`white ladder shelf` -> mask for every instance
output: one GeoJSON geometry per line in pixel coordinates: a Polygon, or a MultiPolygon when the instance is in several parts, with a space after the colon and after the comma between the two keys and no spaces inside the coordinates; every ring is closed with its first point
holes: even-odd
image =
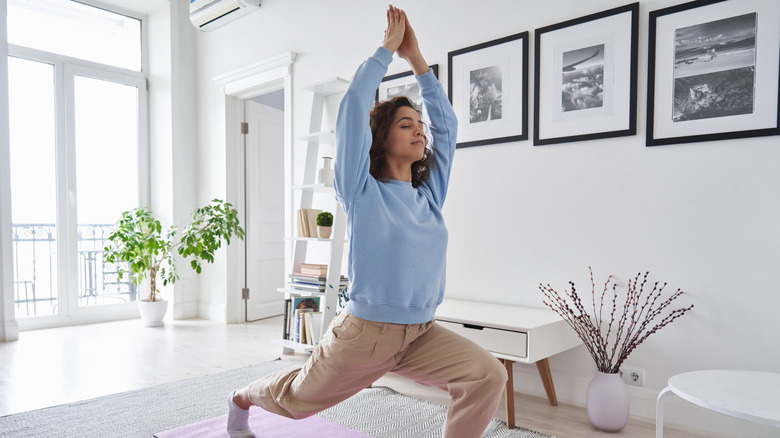
{"type": "MultiPolygon", "coordinates": [[[[288,236],[287,239],[292,241],[292,258],[289,273],[300,272],[301,263],[313,263],[305,259],[310,245],[330,244],[327,266],[325,293],[311,293],[285,288],[278,289],[285,294],[285,300],[297,297],[320,296],[320,310],[323,314],[323,321],[320,333],[314,333],[313,337],[319,341],[335,315],[337,309],[346,231],[346,217],[340,205],[334,200],[333,225],[331,237],[327,239],[288,236]]],[[[315,203],[315,194],[330,193],[335,197],[335,189],[316,182],[317,167],[320,156],[320,145],[334,143],[334,130],[322,128],[326,98],[346,92],[349,83],[346,79],[335,77],[305,86],[304,89],[313,93],[313,99],[309,130],[307,134],[299,136],[298,139],[307,143],[302,184],[290,187],[293,192],[300,192],[300,201],[298,206],[293,209],[293,213],[299,208],[312,208],[315,203]]],[[[313,351],[314,346],[282,339],[275,343],[282,346],[284,354],[313,351]]],[[[296,230],[297,215],[292,213],[292,230],[296,230]]]]}

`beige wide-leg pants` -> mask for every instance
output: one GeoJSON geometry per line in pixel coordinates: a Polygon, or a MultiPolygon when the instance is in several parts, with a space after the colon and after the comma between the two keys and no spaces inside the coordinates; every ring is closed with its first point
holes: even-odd
{"type": "Polygon", "coordinates": [[[444,431],[444,438],[479,438],[497,409],[507,378],[506,370],[497,359],[477,344],[433,322],[407,325],[374,322],[358,318],[344,310],[332,322],[322,340],[302,369],[268,376],[249,384],[247,393],[253,404],[266,410],[289,418],[300,419],[313,415],[345,400],[368,386],[389,371],[421,383],[448,391],[451,398],[444,431]]]}

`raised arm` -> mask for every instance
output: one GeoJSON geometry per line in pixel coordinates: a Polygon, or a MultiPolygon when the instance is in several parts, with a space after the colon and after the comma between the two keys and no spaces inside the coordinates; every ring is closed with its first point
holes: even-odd
{"type": "Polygon", "coordinates": [[[406,19],[404,37],[397,51],[399,55],[409,63],[416,77],[420,90],[426,112],[431,121],[430,128],[433,139],[432,146],[432,151],[435,157],[435,162],[429,178],[422,184],[429,188],[436,203],[441,207],[446,196],[452,160],[454,156],[457,134],[457,119],[450,103],[441,85],[430,70],[421,53],[415,33],[407,17],[406,19]]]}
{"type": "Polygon", "coordinates": [[[408,19],[403,11],[400,11],[404,18],[404,23],[405,27],[402,40],[397,49],[398,55],[409,63],[415,76],[421,76],[429,70],[429,67],[422,55],[419,46],[415,33],[408,19]]]}
{"type": "Polygon", "coordinates": [[[382,46],[358,68],[340,104],[337,116],[335,133],[336,147],[336,159],[334,165],[335,180],[334,185],[337,195],[345,206],[361,193],[370,177],[369,169],[370,163],[369,152],[372,141],[369,119],[369,113],[374,100],[375,92],[382,78],[386,74],[388,65],[392,62],[392,55],[402,43],[405,29],[405,17],[401,11],[391,6],[387,12],[387,25],[382,46]]]}

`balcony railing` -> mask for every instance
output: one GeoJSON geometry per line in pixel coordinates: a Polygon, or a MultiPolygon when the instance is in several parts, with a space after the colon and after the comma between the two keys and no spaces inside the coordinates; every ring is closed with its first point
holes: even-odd
{"type": "MultiPolygon", "coordinates": [[[[55,224],[13,224],[12,239],[14,263],[14,280],[16,316],[36,316],[57,314],[58,297],[57,286],[57,245],[55,224]]],[[[128,275],[119,281],[117,264],[103,263],[103,256],[106,239],[114,229],[114,225],[98,224],[78,225],[79,306],[87,306],[134,301],[138,298],[136,286],[130,283],[128,275]]]]}

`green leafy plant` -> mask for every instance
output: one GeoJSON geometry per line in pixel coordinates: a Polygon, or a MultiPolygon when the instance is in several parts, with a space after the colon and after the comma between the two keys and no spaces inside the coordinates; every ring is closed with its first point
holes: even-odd
{"type": "Polygon", "coordinates": [[[316,218],[316,222],[317,226],[326,227],[331,227],[333,222],[333,215],[329,212],[324,211],[318,214],[316,218]]]}
{"type": "Polygon", "coordinates": [[[116,230],[108,237],[103,260],[108,263],[119,263],[118,275],[121,280],[126,272],[121,263],[128,263],[132,283],[139,285],[147,276],[150,280],[150,288],[149,301],[156,301],[158,293],[157,286],[158,277],[164,285],[173,284],[178,278],[173,259],[174,250],[185,259],[189,259],[192,269],[199,274],[202,270],[202,262],[214,263],[214,252],[220,248],[223,240],[228,244],[233,236],[243,239],[245,234],[239,222],[237,211],[231,205],[218,199],[213,199],[208,205],[197,209],[193,216],[193,221],[177,236],[178,229],[173,226],[163,234],[161,223],[146,208],[138,208],[124,212],[116,224],[116,230]]]}

